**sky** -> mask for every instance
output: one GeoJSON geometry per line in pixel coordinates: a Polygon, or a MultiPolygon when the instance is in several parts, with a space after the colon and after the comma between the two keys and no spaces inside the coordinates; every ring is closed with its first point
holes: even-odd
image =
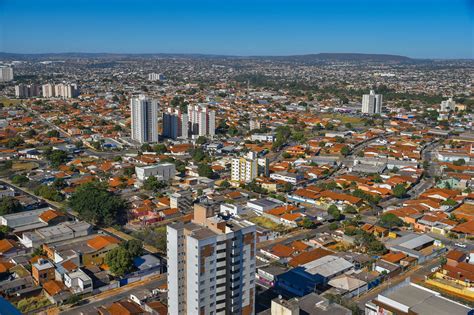
{"type": "Polygon", "coordinates": [[[239,0],[0,0],[0,51],[19,53],[101,52],[118,53],[193,53],[235,55],[292,55],[331,52],[375,53],[395,54],[418,58],[473,58],[474,44],[474,0],[239,0]]]}

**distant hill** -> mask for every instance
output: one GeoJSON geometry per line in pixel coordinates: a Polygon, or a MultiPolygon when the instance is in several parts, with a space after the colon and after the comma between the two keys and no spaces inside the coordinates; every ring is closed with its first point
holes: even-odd
{"type": "Polygon", "coordinates": [[[374,54],[352,53],[320,53],[318,54],[296,55],[289,56],[285,56],[263,57],[262,58],[279,60],[284,61],[307,62],[337,61],[361,61],[384,62],[408,62],[413,61],[413,59],[405,56],[384,54],[374,54]]]}
{"type": "Polygon", "coordinates": [[[142,54],[114,53],[77,53],[77,52],[63,53],[20,54],[14,53],[0,52],[0,59],[13,60],[43,59],[50,60],[85,59],[91,58],[96,59],[118,59],[141,58],[179,58],[202,59],[259,59],[308,63],[330,61],[335,61],[388,62],[409,62],[415,60],[405,56],[384,54],[343,53],[326,53],[299,55],[279,56],[232,56],[205,54],[179,54],[157,53],[142,54]]]}

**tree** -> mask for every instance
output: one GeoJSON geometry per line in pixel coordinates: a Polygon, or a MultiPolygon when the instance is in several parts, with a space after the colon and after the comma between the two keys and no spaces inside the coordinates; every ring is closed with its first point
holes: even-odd
{"type": "Polygon", "coordinates": [[[392,213],[386,213],[381,216],[379,221],[379,225],[386,228],[391,229],[394,227],[401,226],[403,225],[403,222],[399,217],[392,213]]]}
{"type": "Polygon", "coordinates": [[[405,186],[402,184],[398,184],[394,187],[393,191],[393,195],[398,198],[405,196],[406,192],[407,192],[405,186]]]}
{"type": "Polygon", "coordinates": [[[300,224],[300,226],[306,229],[311,229],[315,227],[315,223],[310,219],[308,217],[304,217],[300,224]]]}
{"type": "Polygon", "coordinates": [[[196,149],[192,151],[192,157],[195,162],[199,162],[203,161],[206,157],[206,155],[203,150],[202,148],[196,148],[196,149]]]}
{"type": "Polygon", "coordinates": [[[49,150],[45,152],[46,156],[46,159],[50,162],[53,167],[57,167],[67,161],[67,158],[68,156],[66,152],[61,150],[49,150]]]}
{"type": "Polygon", "coordinates": [[[59,138],[60,136],[60,135],[59,131],[55,130],[51,130],[47,132],[46,136],[52,138],[50,137],[59,138]]]}
{"type": "Polygon", "coordinates": [[[118,276],[122,276],[126,274],[131,271],[133,264],[133,260],[131,254],[122,246],[118,246],[106,254],[105,261],[107,265],[108,265],[112,273],[118,276]]]}
{"type": "Polygon", "coordinates": [[[201,145],[203,145],[207,143],[207,138],[203,136],[199,136],[196,141],[196,144],[201,145]]]}
{"type": "Polygon", "coordinates": [[[57,190],[54,187],[46,185],[39,185],[34,191],[35,194],[49,200],[59,202],[64,200],[64,196],[57,190]]]}
{"type": "Polygon", "coordinates": [[[157,144],[153,146],[153,151],[159,154],[162,154],[167,152],[168,151],[166,145],[165,145],[161,143],[157,144]]]}
{"type": "Polygon", "coordinates": [[[29,182],[29,178],[24,175],[14,175],[12,179],[12,183],[21,187],[22,186],[28,182],[29,182]]]}
{"type": "Polygon", "coordinates": [[[150,176],[144,181],[143,185],[143,189],[156,192],[157,191],[161,189],[166,188],[167,186],[166,182],[162,181],[160,181],[154,176],[150,176]]]}
{"type": "Polygon", "coordinates": [[[453,164],[457,166],[461,166],[466,164],[465,160],[463,159],[459,159],[453,162],[453,164]]]}
{"type": "Polygon", "coordinates": [[[215,176],[215,174],[212,169],[209,165],[205,163],[202,163],[198,165],[198,172],[199,176],[210,178],[214,178],[215,176]]]}
{"type": "Polygon", "coordinates": [[[6,196],[1,198],[0,199],[0,215],[2,215],[14,213],[21,211],[23,207],[22,206],[19,201],[15,198],[10,196],[6,196]]]}
{"type": "Polygon", "coordinates": [[[346,205],[344,209],[344,212],[347,213],[352,214],[356,214],[358,212],[356,208],[354,206],[350,205],[346,205]]]}
{"type": "Polygon", "coordinates": [[[130,253],[131,257],[135,257],[140,256],[143,254],[143,245],[142,241],[134,239],[122,243],[124,244],[120,245],[122,246],[130,253]]]}
{"type": "Polygon", "coordinates": [[[225,180],[221,182],[220,185],[221,188],[225,188],[225,189],[230,187],[232,185],[228,182],[230,181],[225,180]]]}
{"type": "Polygon", "coordinates": [[[70,198],[69,204],[72,209],[78,212],[80,217],[85,220],[101,226],[108,226],[116,224],[121,224],[124,220],[126,216],[126,209],[125,202],[119,197],[108,191],[103,183],[95,182],[90,182],[79,186],[70,198]]]}
{"type": "Polygon", "coordinates": [[[348,156],[350,153],[350,148],[348,146],[344,146],[340,149],[342,150],[340,151],[343,156],[348,156]]]}
{"type": "Polygon", "coordinates": [[[341,213],[339,209],[334,205],[332,205],[328,208],[327,212],[337,221],[341,219],[341,213]]]}
{"type": "Polygon", "coordinates": [[[5,238],[7,237],[9,232],[10,232],[10,228],[7,226],[3,225],[1,226],[0,227],[0,240],[5,238]]]}

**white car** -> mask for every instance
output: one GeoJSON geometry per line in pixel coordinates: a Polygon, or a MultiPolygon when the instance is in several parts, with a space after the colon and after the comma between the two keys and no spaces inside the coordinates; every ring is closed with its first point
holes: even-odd
{"type": "Polygon", "coordinates": [[[455,247],[456,246],[463,248],[466,248],[466,245],[462,243],[455,243],[455,247]]]}

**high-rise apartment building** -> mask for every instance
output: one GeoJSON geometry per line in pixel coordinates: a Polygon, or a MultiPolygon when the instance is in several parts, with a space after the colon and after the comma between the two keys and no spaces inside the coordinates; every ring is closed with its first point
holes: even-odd
{"type": "Polygon", "coordinates": [[[167,110],[163,112],[163,126],[162,135],[167,138],[176,139],[180,138],[183,139],[188,139],[188,115],[180,110],[179,109],[167,108],[167,110]]]}
{"type": "Polygon", "coordinates": [[[454,98],[448,98],[450,99],[441,102],[440,107],[440,111],[443,112],[448,112],[452,110],[455,110],[456,104],[456,102],[452,99],[454,98]]]}
{"type": "Polygon", "coordinates": [[[12,67],[0,67],[0,82],[6,82],[14,80],[13,69],[12,67]]]}
{"type": "Polygon", "coordinates": [[[211,137],[215,135],[215,111],[210,109],[205,105],[200,104],[192,106],[188,106],[188,114],[190,130],[190,134],[194,136],[211,136],[211,137]]]}
{"type": "Polygon", "coordinates": [[[55,97],[68,98],[72,98],[77,96],[78,94],[78,88],[76,84],[65,84],[61,83],[54,86],[54,93],[55,97]]]}
{"type": "Polygon", "coordinates": [[[236,182],[244,183],[248,183],[255,179],[258,175],[269,176],[269,162],[267,158],[258,158],[256,152],[248,152],[246,156],[232,159],[231,174],[231,181],[236,182]]]}
{"type": "Polygon", "coordinates": [[[55,89],[53,84],[47,83],[49,84],[46,84],[42,85],[42,96],[45,98],[50,98],[55,96],[55,89]]]}
{"type": "Polygon", "coordinates": [[[162,81],[166,80],[166,76],[165,78],[164,74],[160,73],[150,73],[148,76],[148,80],[151,81],[162,81]]]}
{"type": "Polygon", "coordinates": [[[182,222],[167,226],[168,287],[168,311],[170,315],[193,314],[254,314],[255,288],[256,229],[253,223],[246,221],[225,220],[213,214],[209,208],[196,204],[193,221],[188,223],[182,222]]]}
{"type": "Polygon", "coordinates": [[[158,103],[155,101],[148,98],[144,95],[140,95],[140,96],[132,98],[130,103],[131,109],[131,138],[141,143],[151,143],[158,142],[158,103]]]}
{"type": "Polygon", "coordinates": [[[250,152],[244,157],[236,158],[232,159],[231,174],[231,180],[235,182],[249,183],[258,176],[258,163],[256,155],[254,152],[250,152]]]}
{"type": "Polygon", "coordinates": [[[15,86],[15,96],[18,98],[23,98],[36,97],[41,95],[41,86],[34,84],[27,85],[25,84],[20,84],[15,86]]]}
{"type": "Polygon", "coordinates": [[[369,94],[364,94],[362,100],[362,113],[371,114],[380,114],[382,111],[382,95],[380,94],[375,94],[375,90],[371,90],[369,94]]]}

